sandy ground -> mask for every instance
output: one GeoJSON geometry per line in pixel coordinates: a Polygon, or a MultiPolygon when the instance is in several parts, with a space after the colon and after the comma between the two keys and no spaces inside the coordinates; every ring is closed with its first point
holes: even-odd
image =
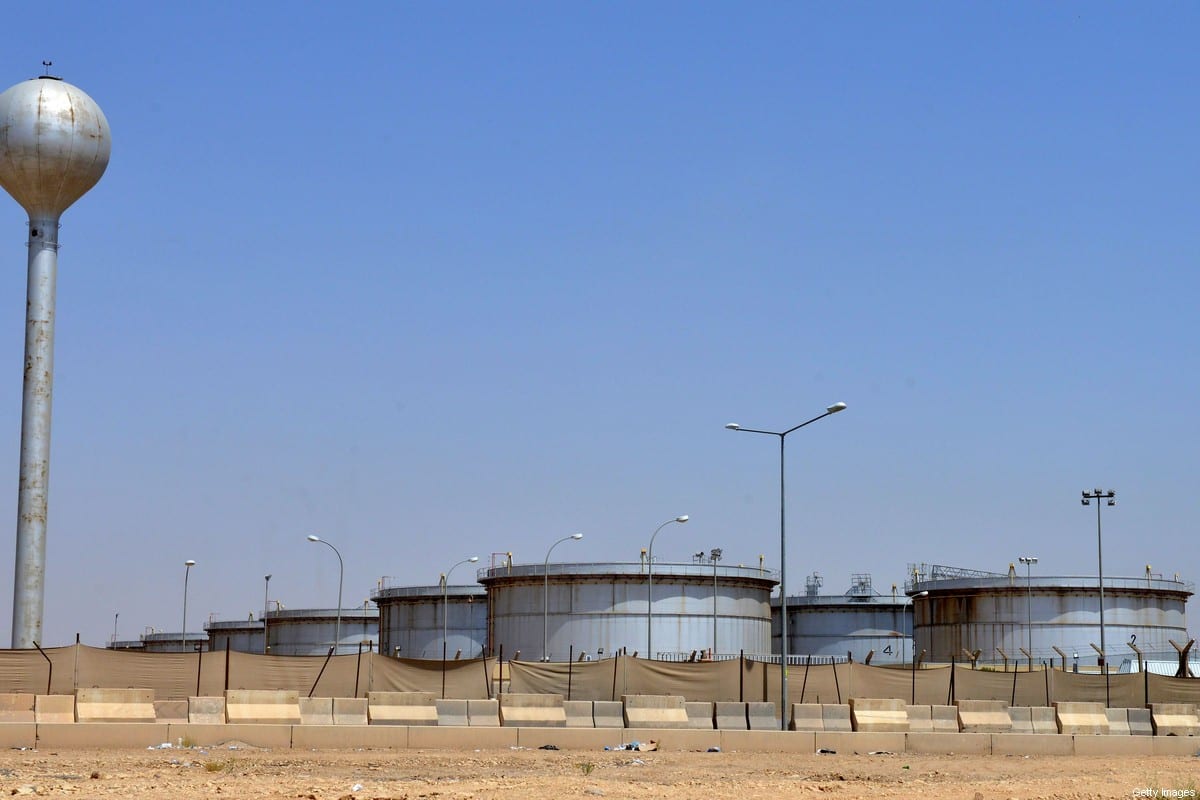
{"type": "Polygon", "coordinates": [[[456,800],[472,798],[712,798],[747,800],[805,797],[864,798],[945,798],[949,799],[1195,797],[1200,786],[1200,757],[1152,757],[1129,759],[1048,756],[788,755],[756,753],[705,753],[506,750],[500,751],[338,751],[304,752],[221,747],[212,749],[15,751],[0,752],[0,794],[7,796],[72,796],[86,798],[288,798],[300,800],[456,800]]]}

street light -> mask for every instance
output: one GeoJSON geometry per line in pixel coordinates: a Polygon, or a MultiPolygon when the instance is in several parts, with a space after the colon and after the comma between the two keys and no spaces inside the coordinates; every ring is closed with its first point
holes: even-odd
{"type": "Polygon", "coordinates": [[[729,430],[778,436],[780,444],[780,553],[781,635],[781,728],[786,730],[788,719],[788,618],[786,584],[786,551],[785,496],[785,440],[787,435],[814,422],[846,409],[845,402],[838,402],[827,407],[826,412],[787,430],[780,432],[744,428],[736,423],[730,423],[725,426],[729,430]]]}
{"type": "Polygon", "coordinates": [[[548,566],[550,555],[554,548],[559,544],[566,541],[573,540],[577,541],[583,538],[583,533],[576,533],[558,540],[553,543],[548,550],[545,558],[543,574],[544,580],[543,609],[543,645],[541,661],[545,662],[549,661],[548,652],[548,566]]]}
{"type": "Polygon", "coordinates": [[[264,607],[262,620],[264,632],[264,654],[268,654],[269,650],[267,622],[267,612],[269,604],[269,582],[272,577],[271,573],[264,576],[265,585],[264,592],[264,607]]]}
{"type": "Polygon", "coordinates": [[[1086,506],[1090,505],[1092,499],[1096,499],[1098,558],[1100,611],[1100,648],[1102,653],[1101,657],[1103,669],[1107,674],[1107,651],[1105,645],[1104,598],[1101,526],[1101,500],[1107,500],[1107,506],[1115,506],[1115,490],[1103,491],[1097,488],[1090,491],[1086,490],[1082,491],[1082,505],[1086,506]]]}
{"type": "Polygon", "coordinates": [[[181,635],[181,649],[186,650],[186,629],[187,609],[188,577],[190,572],[190,568],[197,563],[190,559],[185,561],[185,575],[183,599],[183,623],[181,635]]]}
{"type": "Polygon", "coordinates": [[[309,542],[320,543],[329,547],[333,550],[339,561],[339,581],[337,614],[335,621],[334,653],[336,654],[340,648],[340,627],[342,600],[342,592],[344,572],[344,564],[340,553],[335,546],[315,535],[309,535],[306,537],[309,542]]]}
{"type": "Polygon", "coordinates": [[[1030,670],[1032,670],[1032,660],[1033,656],[1032,637],[1031,608],[1032,603],[1031,586],[1031,565],[1038,563],[1038,558],[1021,556],[1018,560],[1027,567],[1027,618],[1028,648],[1030,663],[1030,670]]]}
{"type": "Polygon", "coordinates": [[[713,585],[714,589],[713,606],[713,636],[712,659],[716,661],[717,645],[718,615],[718,596],[717,573],[717,562],[723,557],[723,549],[719,548],[713,548],[710,553],[710,557],[713,567],[713,585]]]}
{"type": "Polygon", "coordinates": [[[456,567],[466,563],[475,563],[479,560],[478,556],[473,556],[456,563],[441,576],[443,601],[443,660],[445,660],[447,649],[447,638],[448,596],[448,580],[451,573],[456,567]]]}
{"type": "Polygon", "coordinates": [[[662,529],[671,523],[686,523],[689,519],[689,515],[680,515],[661,524],[652,534],[648,550],[648,595],[647,618],[647,658],[653,659],[652,640],[652,585],[653,563],[653,547],[655,538],[662,529]]]}

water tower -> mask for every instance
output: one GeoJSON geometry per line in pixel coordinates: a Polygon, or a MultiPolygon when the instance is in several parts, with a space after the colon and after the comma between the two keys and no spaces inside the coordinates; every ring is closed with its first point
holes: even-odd
{"type": "Polygon", "coordinates": [[[12,633],[12,648],[29,648],[42,637],[53,374],[53,350],[59,218],[64,211],[97,183],[108,164],[111,147],[110,128],[100,108],[86,93],[61,79],[45,75],[11,87],[0,95],[0,184],[26,211],[29,219],[27,304],[19,486],[12,633]]]}

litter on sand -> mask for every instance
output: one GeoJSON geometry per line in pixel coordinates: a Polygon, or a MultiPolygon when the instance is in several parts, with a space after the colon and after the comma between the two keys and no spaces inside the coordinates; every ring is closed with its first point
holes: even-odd
{"type": "Polygon", "coordinates": [[[659,744],[655,741],[643,742],[633,741],[625,744],[613,746],[605,746],[605,751],[656,751],[659,744]]]}

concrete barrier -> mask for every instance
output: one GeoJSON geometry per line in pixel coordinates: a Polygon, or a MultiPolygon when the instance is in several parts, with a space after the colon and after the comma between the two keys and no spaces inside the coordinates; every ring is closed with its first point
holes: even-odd
{"type": "Polygon", "coordinates": [[[0,695],[0,723],[32,723],[36,721],[35,714],[35,695],[31,693],[5,693],[0,695]]]}
{"type": "MultiPolygon", "coordinates": [[[[439,711],[436,705],[434,693],[429,692],[367,692],[367,715],[369,724],[417,726],[434,726],[440,723],[439,711]]],[[[464,708],[462,725],[466,725],[465,708],[464,708]]]]}
{"type": "Polygon", "coordinates": [[[224,724],[226,720],[225,705],[225,698],[212,696],[204,697],[188,697],[187,722],[194,724],[224,724]]]}
{"type": "Polygon", "coordinates": [[[916,732],[932,732],[933,728],[932,721],[932,711],[930,706],[924,705],[906,705],[905,710],[908,717],[909,731],[916,732]]]}
{"type": "Polygon", "coordinates": [[[1154,755],[1153,737],[1122,737],[1081,735],[1069,737],[1057,737],[1073,741],[1073,750],[1075,756],[1113,756],[1128,757],[1149,756],[1154,755]]]}
{"type": "Polygon", "coordinates": [[[715,703],[708,701],[700,702],[685,702],[685,710],[687,714],[690,729],[713,730],[716,725],[715,703]]]}
{"type": "Polygon", "coordinates": [[[1050,755],[1069,756],[1074,754],[1074,745],[1075,737],[1065,736],[1050,736],[1028,733],[1007,733],[1003,734],[991,734],[991,755],[1050,755]]]}
{"type": "Polygon", "coordinates": [[[1122,708],[1106,708],[1105,712],[1108,724],[1108,733],[1111,735],[1130,735],[1130,729],[1128,719],[1128,709],[1122,708]]]}
{"type": "Polygon", "coordinates": [[[931,705],[931,720],[934,733],[960,733],[957,708],[951,705],[931,705]]]}
{"type": "MultiPolygon", "coordinates": [[[[721,747],[723,751],[796,753],[810,755],[815,752],[815,737],[820,734],[813,732],[802,732],[754,730],[738,731],[721,731],[721,747]]],[[[738,790],[732,789],[729,794],[735,794],[738,790]]]]}
{"type": "Polygon", "coordinates": [[[1056,720],[1055,709],[1049,706],[1042,707],[1030,707],[1033,732],[1037,734],[1058,734],[1058,728],[1056,720]]]}
{"type": "Polygon", "coordinates": [[[334,725],[368,725],[368,698],[346,698],[334,697],[332,713],[334,725]]]}
{"type": "Polygon", "coordinates": [[[1054,703],[1057,724],[1059,733],[1075,735],[1100,734],[1107,734],[1109,730],[1108,718],[1105,712],[1104,704],[1096,702],[1077,702],[1059,701],[1054,703]]]}
{"type": "Polygon", "coordinates": [[[1151,712],[1149,708],[1131,708],[1127,710],[1128,723],[1130,728],[1130,734],[1136,736],[1152,736],[1154,732],[1153,730],[1151,712]]]}
{"type": "Polygon", "coordinates": [[[298,692],[293,690],[260,690],[241,689],[225,691],[226,722],[234,724],[301,724],[298,692]]]}
{"type": "Polygon", "coordinates": [[[0,722],[0,749],[29,750],[35,749],[37,745],[36,733],[37,725],[33,722],[0,722]]]}
{"type": "Polygon", "coordinates": [[[713,714],[714,718],[714,727],[719,730],[748,730],[747,707],[745,702],[737,702],[717,701],[715,705],[713,714]]]}
{"type": "Polygon", "coordinates": [[[824,731],[822,708],[819,704],[807,704],[793,703],[789,726],[789,730],[801,732],[813,732],[824,731]]]}
{"type": "Polygon", "coordinates": [[[849,732],[853,730],[851,719],[850,706],[846,704],[823,704],[821,707],[823,728],[824,732],[849,732]]]}
{"type": "Polygon", "coordinates": [[[1063,734],[1080,735],[1103,735],[1109,733],[1109,718],[1104,704],[1097,702],[1079,702],[1057,701],[1054,706],[1058,731],[1063,734]]]}
{"type": "Polygon", "coordinates": [[[780,722],[775,713],[775,703],[768,701],[753,701],[747,703],[747,712],[748,726],[750,730],[760,730],[771,731],[780,730],[780,722]]]}
{"type": "Polygon", "coordinates": [[[156,721],[160,723],[188,723],[188,702],[184,700],[155,700],[153,704],[156,721]]]}
{"type": "Polygon", "coordinates": [[[435,704],[435,710],[438,726],[449,727],[467,727],[469,723],[467,700],[455,699],[436,699],[435,704]]]}
{"type": "Polygon", "coordinates": [[[849,699],[852,727],[857,732],[873,733],[882,732],[905,732],[909,731],[907,705],[903,700],[880,698],[853,698],[849,699]]]}
{"type": "Polygon", "coordinates": [[[620,701],[598,701],[593,701],[593,723],[596,728],[624,728],[624,704],[620,701]]]}
{"type": "Polygon", "coordinates": [[[566,728],[596,728],[593,716],[593,701],[564,700],[564,711],[566,718],[566,728]]]}
{"type": "Polygon", "coordinates": [[[624,728],[688,729],[688,720],[684,704],[686,699],[681,696],[637,695],[622,695],[624,728]]]}
{"type": "Polygon", "coordinates": [[[865,754],[875,751],[887,751],[898,754],[905,750],[907,734],[899,732],[864,732],[828,731],[821,733],[813,733],[816,750],[824,749],[836,751],[839,756],[855,754],[865,754]]]}
{"type": "Polygon", "coordinates": [[[571,728],[568,721],[568,728],[521,728],[517,729],[519,747],[527,749],[538,749],[547,745],[552,745],[560,750],[586,750],[594,753],[603,751],[607,747],[614,748],[622,745],[622,730],[598,730],[594,728],[571,728]]]}
{"type": "MultiPolygon", "coordinates": [[[[495,699],[468,699],[467,704],[467,714],[469,727],[501,727],[499,708],[499,702],[495,699]]],[[[565,725],[565,715],[563,719],[565,725]]]]}
{"type": "Polygon", "coordinates": [[[299,708],[301,724],[310,725],[333,725],[333,697],[299,697],[299,708]]]}
{"type": "Polygon", "coordinates": [[[74,697],[70,695],[36,695],[35,700],[35,721],[39,724],[75,723],[74,697]]]}
{"type": "Polygon", "coordinates": [[[156,722],[154,707],[154,689],[143,689],[80,688],[76,690],[75,705],[76,722],[87,723],[112,723],[121,722],[152,723],[156,722]]]}
{"type": "Polygon", "coordinates": [[[498,699],[499,723],[506,727],[566,727],[566,718],[563,695],[557,694],[510,694],[500,695],[498,699]]]}
{"type": "Polygon", "coordinates": [[[1197,717],[1197,711],[1195,706],[1191,704],[1170,704],[1154,703],[1149,706],[1153,731],[1155,736],[1193,736],[1200,732],[1200,721],[1197,717]]]}
{"type": "MultiPolygon", "coordinates": [[[[291,728],[291,748],[296,750],[363,749],[385,749],[402,750],[409,746],[408,738],[409,728],[405,726],[392,726],[388,725],[372,726],[341,725],[336,723],[332,726],[312,725],[302,725],[291,728]]],[[[363,713],[365,718],[366,710],[366,698],[356,698],[363,702],[363,713]]],[[[337,717],[337,702],[334,706],[335,721],[337,717]]],[[[355,698],[334,698],[339,699],[357,699],[355,698]]]]}
{"type": "Polygon", "coordinates": [[[992,735],[981,733],[915,733],[911,732],[906,735],[905,750],[910,753],[935,754],[953,753],[957,755],[989,755],[991,750],[992,735]]]}
{"type": "MultiPolygon", "coordinates": [[[[157,742],[175,742],[181,739],[197,747],[210,747],[233,743],[265,748],[286,749],[291,747],[293,727],[301,730],[303,726],[286,724],[231,724],[227,723],[213,724],[188,723],[167,725],[168,735],[157,742]]],[[[324,726],[313,726],[314,730],[324,726]]]]}
{"type": "Polygon", "coordinates": [[[956,702],[959,730],[963,733],[1005,733],[1012,731],[1012,721],[1008,711],[1009,705],[1001,701],[973,700],[960,700],[956,702]]]}
{"type": "Polygon", "coordinates": [[[1029,707],[1022,707],[1012,706],[1008,709],[1010,718],[1012,722],[1011,733],[1018,734],[1016,733],[1033,734],[1032,709],[1029,707]]]}

